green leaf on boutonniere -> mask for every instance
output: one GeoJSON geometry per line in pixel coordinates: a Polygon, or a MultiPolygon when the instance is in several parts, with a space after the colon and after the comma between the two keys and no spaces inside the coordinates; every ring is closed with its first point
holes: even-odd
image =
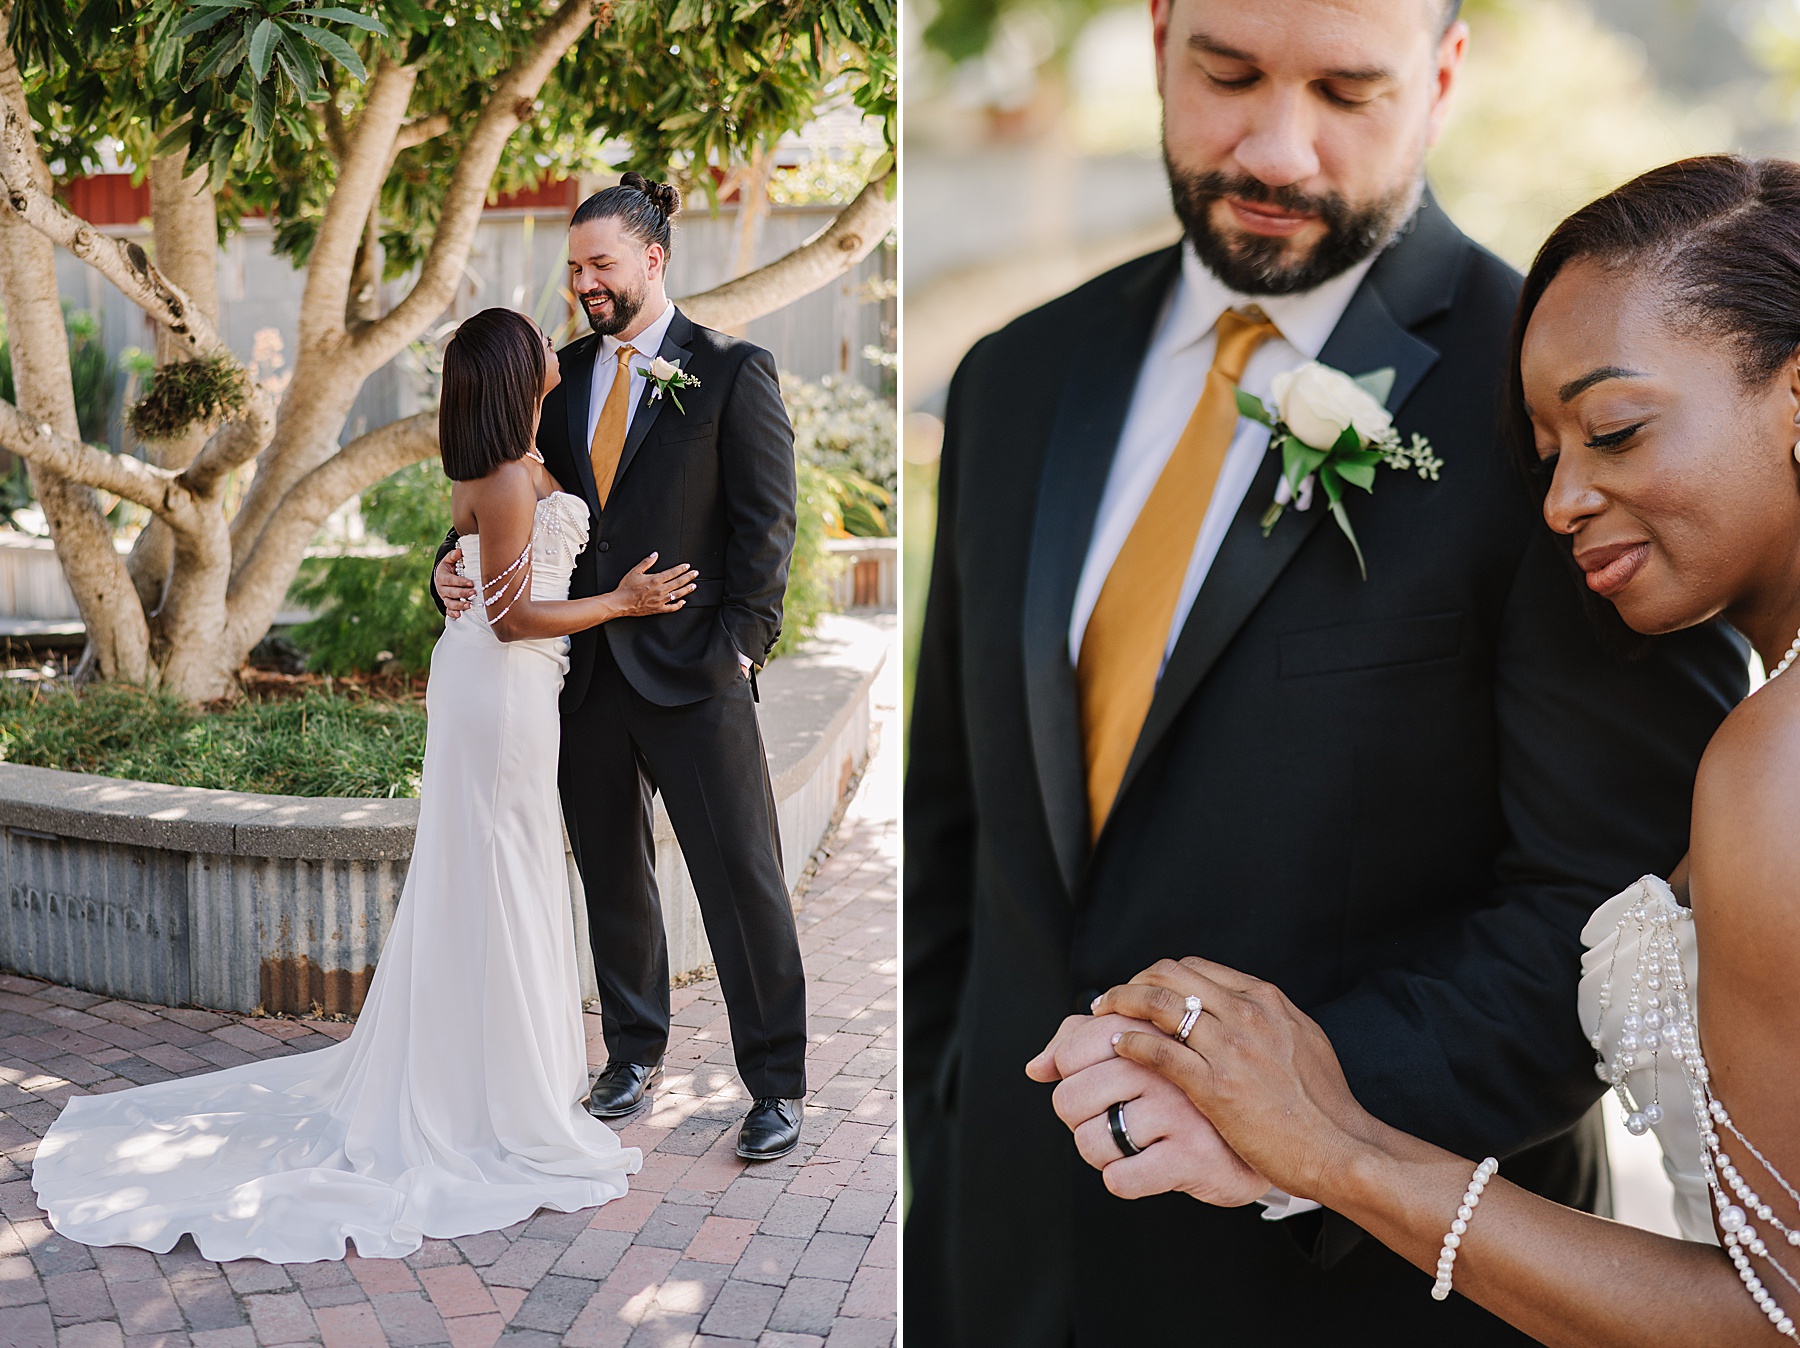
{"type": "Polygon", "coordinates": [[[1235,390],[1236,403],[1240,414],[1265,426],[1273,427],[1274,420],[1261,400],[1239,388],[1235,390]]]}
{"type": "Polygon", "coordinates": [[[1366,563],[1343,503],[1343,482],[1335,465],[1328,465],[1320,471],[1318,480],[1327,497],[1330,512],[1351,545],[1356,557],[1361,577],[1365,580],[1367,576],[1366,563]]]}
{"type": "Polygon", "coordinates": [[[1333,465],[1337,473],[1347,482],[1368,492],[1372,492],[1375,476],[1375,467],[1371,464],[1354,463],[1346,459],[1337,459],[1333,465]]]}
{"type": "Polygon", "coordinates": [[[1316,471],[1330,456],[1330,451],[1312,449],[1291,434],[1282,438],[1283,469],[1291,490],[1297,494],[1301,482],[1316,471]]]}

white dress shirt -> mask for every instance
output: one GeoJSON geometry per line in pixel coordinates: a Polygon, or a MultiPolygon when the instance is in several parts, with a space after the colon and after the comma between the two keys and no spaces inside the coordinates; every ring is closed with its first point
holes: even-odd
{"type": "MultiPolygon", "coordinates": [[[[1082,638],[1107,576],[1195,408],[1215,354],[1217,320],[1226,309],[1256,304],[1281,331],[1265,342],[1252,354],[1239,387],[1268,402],[1272,378],[1318,357],[1372,263],[1373,257],[1311,291],[1283,296],[1244,296],[1230,290],[1201,263],[1190,246],[1182,247],[1180,278],[1166,304],[1145,356],[1100,504],[1075,598],[1069,630],[1069,659],[1077,661],[1082,638]]],[[[1166,662],[1211,565],[1263,459],[1268,443],[1268,428],[1241,416],[1188,562],[1165,649],[1166,662]]]]}
{"type": "MultiPolygon", "coordinates": [[[[622,344],[630,344],[635,352],[630,362],[633,369],[647,369],[659,351],[675,313],[675,305],[670,301],[657,319],[627,343],[612,335],[603,336],[596,352],[587,423],[587,442],[591,452],[594,432],[607,397],[619,372],[618,351],[622,344]]],[[[626,427],[628,431],[641,399],[641,390],[630,390],[626,405],[626,427]]]]}
{"type": "MultiPolygon", "coordinates": [[[[1273,377],[1317,358],[1374,261],[1373,257],[1310,291],[1284,296],[1245,296],[1232,291],[1200,262],[1191,247],[1182,247],[1180,278],[1165,306],[1145,356],[1099,507],[1075,598],[1068,635],[1070,662],[1078,661],[1081,642],[1107,576],[1193,412],[1215,355],[1218,319],[1227,309],[1256,304],[1281,331],[1253,352],[1239,387],[1268,403],[1273,377]]],[[[1267,452],[1269,429],[1241,416],[1187,564],[1164,653],[1165,665],[1206,576],[1267,452]]],[[[1273,1188],[1261,1200],[1264,1219],[1279,1220],[1320,1206],[1273,1188]]]]}

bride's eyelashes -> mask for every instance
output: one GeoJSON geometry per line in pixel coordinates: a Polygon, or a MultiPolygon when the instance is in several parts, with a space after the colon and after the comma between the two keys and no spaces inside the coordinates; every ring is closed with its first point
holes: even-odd
{"type": "Polygon", "coordinates": [[[1597,450],[1606,451],[1624,447],[1648,422],[1640,421],[1614,431],[1595,435],[1584,442],[1586,447],[1597,450]]]}

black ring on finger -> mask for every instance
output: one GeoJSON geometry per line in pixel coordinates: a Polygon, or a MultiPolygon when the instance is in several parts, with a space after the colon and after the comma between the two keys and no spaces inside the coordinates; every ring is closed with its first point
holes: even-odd
{"type": "Polygon", "coordinates": [[[1110,1106],[1106,1116],[1113,1140],[1125,1158],[1139,1155],[1143,1149],[1135,1144],[1129,1135],[1124,1121],[1123,1110],[1126,1102],[1119,1101],[1110,1106]]]}

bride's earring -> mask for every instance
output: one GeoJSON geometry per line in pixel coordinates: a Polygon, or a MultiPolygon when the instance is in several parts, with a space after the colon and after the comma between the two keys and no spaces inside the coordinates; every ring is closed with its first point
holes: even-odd
{"type": "Polygon", "coordinates": [[[1800,462],[1800,441],[1797,441],[1794,447],[1794,455],[1797,462],[1800,462]]]}

